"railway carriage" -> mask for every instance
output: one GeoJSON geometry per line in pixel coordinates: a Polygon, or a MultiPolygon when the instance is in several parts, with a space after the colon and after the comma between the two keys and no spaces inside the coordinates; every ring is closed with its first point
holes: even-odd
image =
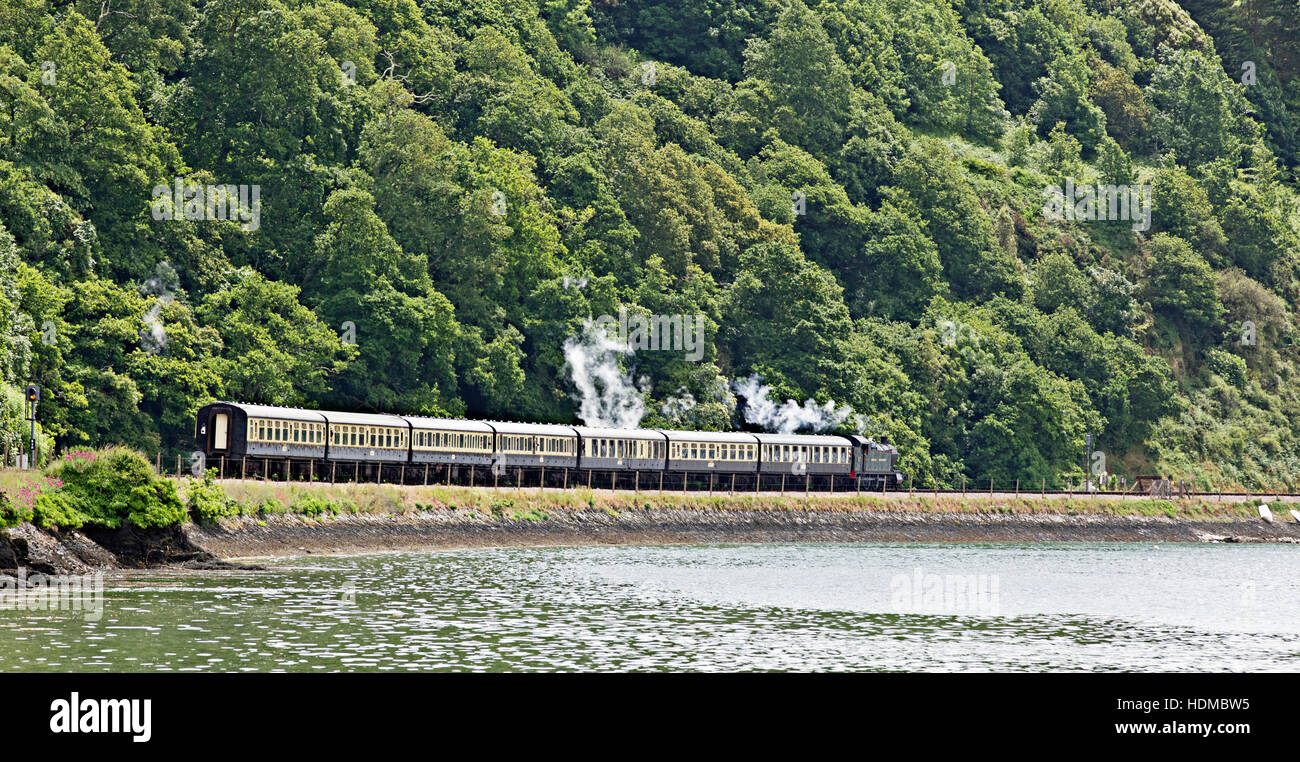
{"type": "Polygon", "coordinates": [[[209,459],[220,457],[239,459],[247,456],[273,458],[307,458],[322,459],[326,457],[327,418],[321,412],[301,409],[222,402],[216,402],[200,408],[196,417],[196,439],[209,459]]]}
{"type": "Polygon", "coordinates": [[[338,461],[352,461],[372,463],[406,463],[409,457],[411,424],[404,418],[392,415],[333,412],[324,412],[324,416],[328,423],[328,459],[338,461]]]}
{"type": "Polygon", "coordinates": [[[660,471],[664,469],[668,451],[667,438],[663,432],[650,429],[629,429],[573,427],[579,438],[579,467],[606,470],[633,470],[660,471]]]}
{"type": "Polygon", "coordinates": [[[846,437],[825,435],[804,435],[756,434],[761,446],[760,453],[763,473],[806,474],[838,474],[849,475],[851,471],[852,444],[846,437]]]}
{"type": "Polygon", "coordinates": [[[417,417],[405,417],[411,426],[411,464],[491,465],[495,444],[495,430],[485,422],[465,420],[417,417]]]}
{"type": "Polygon", "coordinates": [[[572,427],[542,424],[506,422],[493,422],[487,423],[495,430],[496,444],[494,455],[506,467],[530,467],[534,466],[572,468],[577,466],[578,436],[572,427]]]}
{"type": "Polygon", "coordinates": [[[694,472],[757,473],[759,442],[755,435],[745,433],[709,432],[664,430],[668,446],[667,471],[694,472]]]}

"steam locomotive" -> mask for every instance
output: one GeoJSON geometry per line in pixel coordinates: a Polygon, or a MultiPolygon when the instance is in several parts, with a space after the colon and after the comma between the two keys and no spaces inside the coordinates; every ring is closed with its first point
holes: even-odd
{"type": "Polygon", "coordinates": [[[898,488],[905,475],[897,469],[898,450],[890,444],[855,435],[816,435],[611,428],[323,411],[215,401],[198,410],[194,437],[208,460],[308,461],[325,466],[463,466],[496,469],[534,468],[692,475],[705,473],[850,477],[863,489],[898,488]]]}

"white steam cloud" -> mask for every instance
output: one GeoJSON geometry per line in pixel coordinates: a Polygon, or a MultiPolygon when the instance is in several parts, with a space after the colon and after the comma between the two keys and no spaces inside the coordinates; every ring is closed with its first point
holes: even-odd
{"type": "Polygon", "coordinates": [[[141,333],[141,344],[143,349],[150,354],[160,354],[167,349],[168,338],[161,319],[162,308],[173,301],[173,292],[179,288],[179,279],[173,267],[164,260],[157,265],[154,276],[146,281],[140,288],[141,295],[156,295],[156,300],[143,317],[144,329],[141,333]]]}
{"type": "Polygon", "coordinates": [[[579,403],[578,417],[586,426],[637,429],[645,413],[645,402],[642,393],[633,382],[630,374],[622,370],[618,357],[633,354],[628,345],[609,338],[589,320],[584,322],[581,337],[568,337],[563,346],[566,363],[577,391],[572,397],[579,403]]]}
{"type": "Polygon", "coordinates": [[[684,387],[680,387],[677,392],[676,396],[670,396],[661,404],[661,412],[664,418],[676,426],[681,426],[687,415],[698,405],[696,398],[684,387]]]}
{"type": "Polygon", "coordinates": [[[767,431],[782,434],[790,434],[803,429],[821,432],[846,426],[859,434],[864,434],[870,421],[855,412],[850,405],[838,406],[833,400],[822,405],[809,398],[802,404],[788,399],[779,405],[771,399],[771,387],[762,383],[761,377],[756,374],[743,380],[734,382],[733,387],[738,395],[745,398],[744,418],[746,422],[759,426],[767,431]]]}

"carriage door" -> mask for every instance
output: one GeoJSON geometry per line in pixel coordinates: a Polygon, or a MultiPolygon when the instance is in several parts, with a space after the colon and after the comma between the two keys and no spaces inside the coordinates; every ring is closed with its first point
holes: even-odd
{"type": "Polygon", "coordinates": [[[212,446],[212,450],[225,450],[228,446],[228,414],[224,413],[217,413],[214,417],[213,425],[212,446]]]}

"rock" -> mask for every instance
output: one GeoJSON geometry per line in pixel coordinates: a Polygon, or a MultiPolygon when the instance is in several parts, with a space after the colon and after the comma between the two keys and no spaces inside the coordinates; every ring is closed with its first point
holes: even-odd
{"type": "Polygon", "coordinates": [[[87,537],[114,555],[119,563],[124,566],[144,567],[168,564],[184,564],[190,562],[219,562],[219,558],[192,543],[180,526],[144,529],[125,523],[117,529],[101,529],[89,528],[84,532],[87,537]]]}
{"type": "Polygon", "coordinates": [[[1273,519],[1271,511],[1267,504],[1261,504],[1258,508],[1259,516],[1265,521],[1271,523],[1273,519]]]}

